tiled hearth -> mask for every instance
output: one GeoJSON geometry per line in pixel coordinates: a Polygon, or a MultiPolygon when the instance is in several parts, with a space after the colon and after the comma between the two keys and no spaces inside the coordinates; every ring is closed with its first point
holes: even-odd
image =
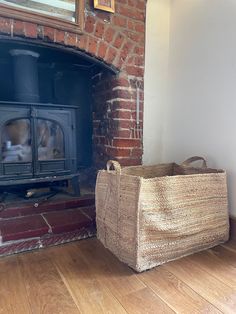
{"type": "Polygon", "coordinates": [[[90,194],[82,197],[48,201],[37,206],[37,202],[28,203],[17,205],[17,202],[13,202],[5,208],[3,206],[0,214],[0,232],[1,236],[0,249],[0,256],[12,254],[20,252],[64,243],[96,235],[95,234],[95,216],[94,195],[90,194]]]}

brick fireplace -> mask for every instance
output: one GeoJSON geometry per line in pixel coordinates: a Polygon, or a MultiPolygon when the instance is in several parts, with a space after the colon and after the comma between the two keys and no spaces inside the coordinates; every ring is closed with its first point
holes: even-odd
{"type": "MultiPolygon", "coordinates": [[[[145,37],[145,14],[146,0],[115,0],[115,14],[111,13],[95,10],[90,0],[85,0],[85,10],[82,28],[82,32],[77,32],[65,30],[60,27],[26,21],[22,18],[17,19],[0,14],[0,45],[7,43],[19,45],[28,45],[42,49],[54,49],[58,51],[62,51],[65,56],[68,52],[68,57],[77,57],[93,65],[89,72],[91,109],[92,132],[91,159],[82,169],[88,176],[95,177],[96,169],[103,168],[108,159],[116,159],[123,165],[136,165],[141,163],[142,157],[143,102],[144,51],[145,37]]],[[[82,206],[79,210],[86,222],[86,232],[82,235],[78,229],[78,225],[82,226],[79,218],[77,226],[72,220],[71,226],[64,230],[66,241],[72,240],[93,234],[94,230],[93,197],[84,196],[86,200],[84,204],[75,199],[73,203],[63,201],[64,206],[51,204],[47,207],[44,203],[42,210],[37,208],[36,213],[43,216],[40,225],[40,232],[36,234],[30,232],[21,244],[21,249],[14,247],[15,243],[1,243],[0,248],[0,254],[6,254],[49,245],[65,242],[57,239],[63,236],[57,234],[58,229],[49,224],[50,212],[45,225],[45,217],[44,213],[53,210],[58,206],[58,210],[66,210],[82,206]],[[91,233],[88,229],[88,217],[91,222],[91,233]],[[84,212],[84,208],[88,208],[88,212],[84,212]],[[6,248],[11,244],[11,249],[6,248]],[[71,237],[68,232],[72,232],[71,237]]],[[[13,217],[29,217],[35,209],[30,207],[22,208],[18,211],[13,205],[12,209],[13,217]]],[[[0,215],[0,231],[3,218],[8,220],[12,217],[2,211],[0,215]]],[[[6,236],[6,242],[15,240],[6,236]]],[[[94,177],[90,180],[94,182],[94,177]]]]}
{"type": "Polygon", "coordinates": [[[114,158],[118,160],[124,165],[131,165],[140,164],[142,155],[142,143],[141,136],[142,132],[137,132],[136,118],[137,82],[139,82],[140,100],[140,122],[138,127],[142,130],[143,94],[144,54],[145,28],[145,12],[146,0],[116,0],[115,14],[107,13],[93,9],[90,1],[87,0],[83,34],[77,34],[50,27],[4,17],[0,17],[0,32],[2,38],[25,40],[37,43],[70,48],[75,52],[79,52],[93,57],[103,62],[118,71],[117,75],[99,73],[93,77],[93,91],[94,101],[93,112],[94,130],[93,137],[95,154],[98,161],[114,158]]]}

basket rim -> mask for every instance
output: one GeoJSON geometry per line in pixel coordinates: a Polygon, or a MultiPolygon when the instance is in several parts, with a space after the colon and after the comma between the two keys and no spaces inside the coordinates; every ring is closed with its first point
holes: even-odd
{"type": "MultiPolygon", "coordinates": [[[[156,180],[154,181],[161,180],[164,178],[171,180],[173,180],[181,178],[186,178],[191,179],[189,178],[205,177],[209,177],[213,175],[216,176],[226,176],[226,170],[221,169],[207,168],[207,169],[216,171],[215,170],[220,171],[218,172],[201,173],[193,174],[187,174],[175,175],[169,176],[171,175],[158,176],[160,177],[144,178],[143,176],[135,175],[128,174],[122,173],[122,169],[120,174],[116,174],[118,173],[114,170],[109,171],[109,172],[106,170],[99,170],[100,173],[105,173],[113,175],[117,175],[141,179],[145,181],[149,181],[156,180]]],[[[193,167],[192,167],[188,167],[188,169],[197,169],[193,167]]]]}

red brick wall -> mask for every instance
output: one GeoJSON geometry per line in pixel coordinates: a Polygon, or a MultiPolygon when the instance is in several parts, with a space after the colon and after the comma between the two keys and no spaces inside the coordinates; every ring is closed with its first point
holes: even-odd
{"type": "MultiPolygon", "coordinates": [[[[94,130],[93,134],[94,140],[94,148],[96,164],[100,161],[105,161],[109,158],[119,160],[124,165],[135,165],[141,163],[142,149],[142,140],[143,96],[142,86],[140,93],[140,131],[136,124],[136,85],[135,83],[138,78],[131,76],[120,74],[116,77],[108,74],[101,73],[94,76],[93,80],[94,82],[93,87],[94,107],[93,112],[94,130]]],[[[142,82],[142,78],[138,79],[142,82]]]]}
{"type": "Polygon", "coordinates": [[[14,38],[23,37],[42,43],[46,41],[55,45],[64,45],[82,51],[99,59],[119,70],[119,74],[115,76],[110,74],[101,73],[93,77],[94,121],[94,148],[96,161],[104,162],[110,158],[117,159],[124,165],[133,165],[141,163],[142,151],[142,132],[143,98],[144,55],[145,39],[145,16],[146,0],[116,0],[115,14],[108,13],[92,9],[91,0],[86,0],[86,9],[84,31],[82,35],[71,33],[53,28],[17,20],[5,18],[0,16],[0,34],[6,36],[14,38]],[[137,80],[140,84],[140,130],[137,130],[136,118],[137,80]]]}

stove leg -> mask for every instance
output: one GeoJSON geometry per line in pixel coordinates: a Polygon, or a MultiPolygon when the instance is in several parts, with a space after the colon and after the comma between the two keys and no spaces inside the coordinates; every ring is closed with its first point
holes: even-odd
{"type": "Polygon", "coordinates": [[[80,192],[80,188],[79,183],[78,176],[76,176],[72,178],[71,181],[72,186],[74,193],[75,196],[79,196],[81,195],[80,192]]]}

